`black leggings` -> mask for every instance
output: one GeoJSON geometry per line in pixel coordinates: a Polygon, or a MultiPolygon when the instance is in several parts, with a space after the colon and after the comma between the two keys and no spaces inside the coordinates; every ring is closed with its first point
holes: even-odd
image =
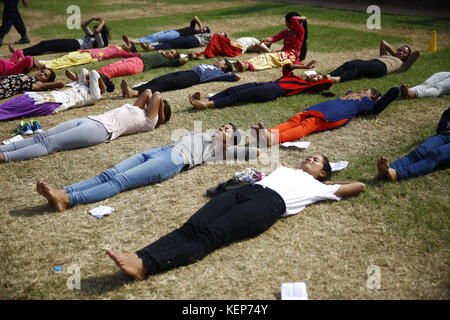
{"type": "Polygon", "coordinates": [[[167,74],[154,79],[146,83],[139,86],[132,88],[136,90],[141,94],[147,89],[151,89],[153,92],[157,91],[161,92],[182,89],[195,85],[200,83],[200,78],[195,72],[191,70],[185,71],[180,71],[167,74]]]}
{"type": "Polygon", "coordinates": [[[79,50],[80,46],[79,42],[75,39],[58,39],[54,40],[49,40],[43,41],[33,46],[23,49],[23,54],[26,56],[33,56],[40,55],[44,54],[48,52],[69,52],[79,50]]]}
{"type": "Polygon", "coordinates": [[[143,261],[144,266],[147,276],[198,261],[216,249],[232,242],[258,236],[266,231],[279,219],[286,209],[284,201],[279,194],[269,188],[265,188],[259,185],[247,185],[218,195],[195,213],[184,225],[159,239],[136,253],[143,261]]]}
{"type": "Polygon", "coordinates": [[[330,73],[331,76],[336,77],[340,77],[342,82],[360,78],[364,77],[371,78],[381,77],[387,74],[387,69],[385,64],[379,60],[375,59],[367,61],[365,60],[356,59],[345,63],[330,73]]]}
{"type": "Polygon", "coordinates": [[[164,42],[155,46],[155,50],[166,49],[186,49],[199,47],[201,46],[199,41],[197,37],[193,36],[184,36],[170,40],[164,42]]]}

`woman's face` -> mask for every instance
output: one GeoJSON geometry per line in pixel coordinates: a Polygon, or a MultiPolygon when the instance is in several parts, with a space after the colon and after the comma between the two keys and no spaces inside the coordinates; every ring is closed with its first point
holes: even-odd
{"type": "Polygon", "coordinates": [[[403,46],[399,48],[398,48],[396,53],[396,57],[403,61],[407,59],[410,53],[408,47],[404,46],[403,46]]]}
{"type": "Polygon", "coordinates": [[[128,43],[121,46],[121,47],[124,51],[129,52],[131,52],[131,49],[132,47],[130,43],[128,43]]]}
{"type": "Polygon", "coordinates": [[[233,137],[234,131],[233,127],[229,124],[224,124],[217,130],[213,137],[214,140],[217,141],[223,141],[224,145],[227,144],[231,143],[233,137]]]}
{"type": "Polygon", "coordinates": [[[36,76],[38,80],[39,81],[45,83],[43,82],[48,82],[49,78],[50,78],[51,74],[50,70],[46,69],[42,69],[42,70],[38,72],[36,76]]]}
{"type": "Polygon", "coordinates": [[[308,156],[305,160],[301,162],[300,169],[310,174],[316,179],[317,179],[322,176],[325,176],[325,171],[323,170],[324,166],[323,164],[324,160],[322,156],[318,154],[313,154],[315,155],[308,156]]]}
{"type": "Polygon", "coordinates": [[[306,81],[314,83],[315,82],[317,82],[323,80],[323,75],[319,74],[315,73],[317,74],[311,74],[306,77],[306,81]]]}
{"type": "Polygon", "coordinates": [[[172,60],[177,58],[178,57],[178,53],[177,50],[173,49],[169,49],[171,50],[163,51],[163,55],[167,58],[172,60]]]}

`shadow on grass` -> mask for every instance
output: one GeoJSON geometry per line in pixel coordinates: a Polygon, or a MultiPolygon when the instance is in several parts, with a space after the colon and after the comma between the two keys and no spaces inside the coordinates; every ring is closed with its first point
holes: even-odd
{"type": "Polygon", "coordinates": [[[26,217],[26,218],[47,214],[56,214],[55,210],[47,203],[47,204],[31,207],[18,209],[14,209],[10,211],[10,215],[12,216],[21,217],[26,217]]]}
{"type": "Polygon", "coordinates": [[[134,281],[134,280],[121,271],[117,271],[116,273],[97,277],[93,277],[81,280],[81,293],[86,296],[92,296],[101,295],[118,289],[124,285],[128,284],[134,281]]]}

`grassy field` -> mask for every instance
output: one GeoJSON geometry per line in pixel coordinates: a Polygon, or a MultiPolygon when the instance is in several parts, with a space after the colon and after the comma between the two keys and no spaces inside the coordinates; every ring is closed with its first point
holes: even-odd
{"type": "MultiPolygon", "coordinates": [[[[449,250],[450,240],[449,219],[450,169],[437,170],[425,176],[395,183],[388,183],[377,178],[376,159],[382,155],[394,160],[411,151],[433,134],[440,116],[450,103],[450,96],[412,100],[397,99],[379,116],[357,117],[341,129],[311,135],[301,140],[312,142],[307,151],[280,150],[281,161],[297,167],[300,159],[316,152],[326,154],[331,161],[348,160],[349,167],[335,175],[334,180],[359,180],[368,186],[362,195],[337,202],[324,202],[310,206],[299,214],[279,221],[263,235],[221,248],[197,263],[153,276],[139,283],[126,277],[105,254],[105,249],[133,252],[180,226],[198,209],[207,202],[206,189],[228,179],[236,172],[249,166],[245,164],[199,166],[160,184],[131,190],[99,203],[78,206],[57,214],[35,190],[36,181],[41,178],[57,188],[94,176],[136,153],[171,143],[172,133],[179,128],[194,130],[194,121],[202,121],[203,131],[230,121],[245,130],[260,120],[271,128],[311,105],[330,99],[319,95],[299,95],[261,104],[249,104],[217,110],[194,111],[188,102],[187,95],[198,90],[205,96],[237,84],[216,82],[162,94],[172,105],[173,116],[170,122],[151,132],[123,137],[108,143],[88,148],[57,153],[38,159],[0,165],[0,299],[279,299],[281,282],[306,282],[310,299],[450,299],[449,250]],[[367,289],[367,267],[377,265],[381,272],[381,289],[367,289]],[[73,265],[80,266],[81,290],[67,288],[68,268],[73,265]],[[112,206],[116,209],[111,215],[99,221],[87,212],[98,205],[112,206]],[[54,272],[54,266],[62,266],[62,272],[54,272]]],[[[366,30],[366,13],[271,2],[243,1],[162,1],[136,0],[92,1],[75,1],[81,7],[82,21],[92,16],[104,16],[111,29],[111,44],[120,44],[123,32],[135,37],[162,30],[186,26],[195,14],[215,32],[224,30],[233,38],[248,35],[260,37],[273,35],[282,30],[284,13],[295,10],[309,18],[309,49],[306,60],[318,60],[317,71],[328,72],[346,61],[357,58],[368,59],[377,56],[380,39],[385,39],[395,47],[406,43],[423,54],[409,71],[376,79],[362,79],[333,85],[330,91],[339,96],[350,90],[359,91],[373,86],[383,92],[402,83],[417,85],[436,72],[450,70],[450,21],[441,18],[382,15],[382,30],[366,30]],[[427,46],[433,29],[437,31],[438,52],[428,54],[427,46]]],[[[28,8],[20,7],[33,44],[46,39],[79,37],[82,31],[66,29],[66,9],[73,1],[31,0],[28,8]]],[[[36,117],[46,129],[68,120],[102,113],[135,100],[121,98],[120,79],[115,78],[116,91],[107,94],[93,106],[79,108],[44,117],[36,117]]],[[[281,75],[281,69],[242,73],[240,83],[275,80],[281,75]]],[[[169,68],[160,68],[126,78],[130,84],[135,84],[176,70],[169,68]]],[[[19,120],[0,122],[0,139],[7,139],[19,120]]],[[[13,28],[5,38],[0,54],[9,58],[7,44],[18,40],[19,36],[13,28]]],[[[115,60],[109,60],[84,66],[89,69],[96,69],[115,60]]],[[[263,162],[251,165],[269,172],[269,166],[263,162]]],[[[179,69],[190,69],[199,62],[190,62],[179,69]]],[[[57,70],[57,79],[65,79],[64,70],[57,70]]],[[[62,54],[50,54],[41,57],[46,60],[62,54]]],[[[242,59],[251,58],[253,54],[244,54],[242,59]]],[[[277,42],[271,49],[282,48],[277,42]]],[[[181,51],[198,52],[201,48],[181,51]]],[[[205,61],[213,63],[218,58],[205,61]]]]}

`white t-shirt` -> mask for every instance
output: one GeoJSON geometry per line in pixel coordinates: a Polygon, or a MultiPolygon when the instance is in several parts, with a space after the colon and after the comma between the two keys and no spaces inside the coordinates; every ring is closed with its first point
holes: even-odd
{"type": "Polygon", "coordinates": [[[286,212],[281,216],[284,217],[298,213],[306,207],[304,206],[323,200],[338,200],[342,199],[334,194],[339,189],[340,185],[327,185],[317,180],[312,176],[304,171],[281,166],[275,170],[269,175],[265,177],[260,181],[256,183],[269,188],[275,191],[281,196],[285,203],[286,207],[286,212]]]}
{"type": "MultiPolygon", "coordinates": [[[[246,52],[251,50],[255,45],[260,44],[260,41],[257,39],[253,37],[243,37],[236,40],[237,45],[242,51],[241,55],[242,54],[246,52]]],[[[264,43],[261,45],[268,50],[268,49],[264,43]]]]}

